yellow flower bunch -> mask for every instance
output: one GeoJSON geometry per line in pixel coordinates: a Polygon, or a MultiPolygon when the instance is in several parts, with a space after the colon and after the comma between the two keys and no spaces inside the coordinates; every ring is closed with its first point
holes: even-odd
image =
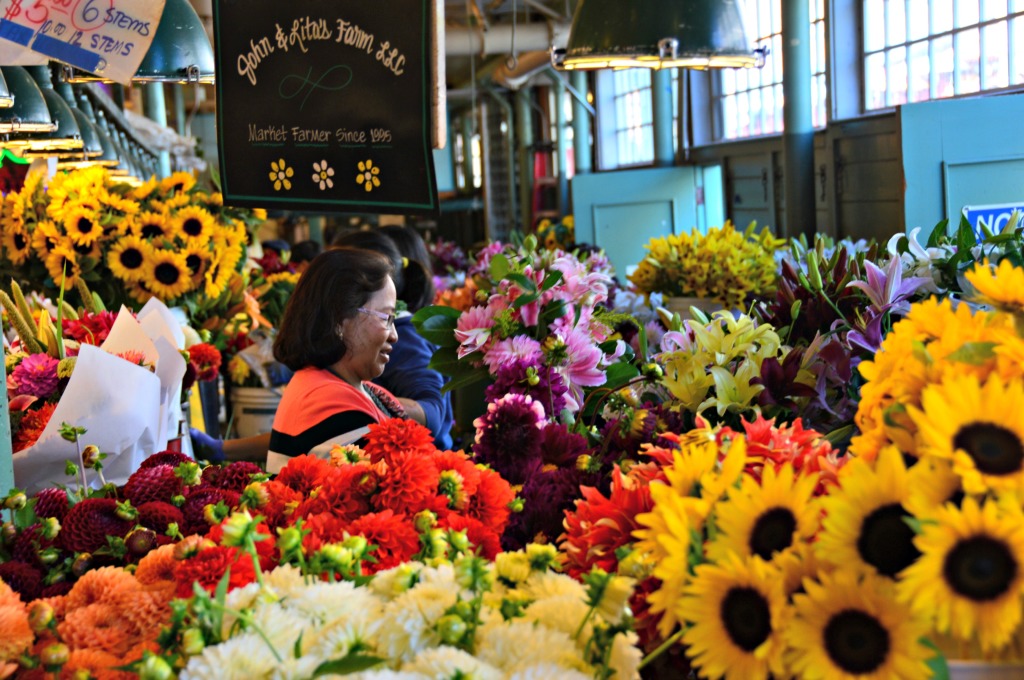
{"type": "Polygon", "coordinates": [[[540,221],[535,230],[538,242],[548,250],[558,249],[568,251],[575,245],[574,220],[573,215],[567,215],[558,222],[553,222],[546,218],[540,221]]]}
{"type": "Polygon", "coordinates": [[[728,220],[722,228],[712,227],[704,235],[695,230],[688,234],[677,234],[651,239],[645,247],[648,253],[628,278],[645,296],[655,291],[665,295],[710,298],[730,309],[741,308],[748,294],[763,295],[773,291],[776,279],[776,268],[774,253],[785,244],[784,240],[775,238],[767,228],[757,232],[755,223],[751,223],[745,231],[738,231],[728,220]]]}
{"type": "Polygon", "coordinates": [[[155,296],[169,304],[184,304],[191,300],[219,298],[243,263],[249,227],[265,217],[265,212],[225,208],[221,194],[200,192],[194,174],[179,172],[161,180],[153,178],[136,188],[118,181],[103,168],[93,167],[57,174],[45,185],[40,174],[30,173],[21,190],[5,196],[0,213],[3,234],[0,266],[10,267],[19,279],[43,282],[43,286],[56,290],[62,283],[69,290],[82,278],[110,305],[125,303],[136,306],[155,296]]]}

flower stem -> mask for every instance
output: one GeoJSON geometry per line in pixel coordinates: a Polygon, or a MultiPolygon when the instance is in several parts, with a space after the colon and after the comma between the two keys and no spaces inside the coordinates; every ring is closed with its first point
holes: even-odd
{"type": "Polygon", "coordinates": [[[637,669],[642,669],[648,665],[654,660],[668,649],[677,643],[682,637],[686,630],[681,628],[666,640],[657,648],[652,652],[643,658],[637,669]]]}

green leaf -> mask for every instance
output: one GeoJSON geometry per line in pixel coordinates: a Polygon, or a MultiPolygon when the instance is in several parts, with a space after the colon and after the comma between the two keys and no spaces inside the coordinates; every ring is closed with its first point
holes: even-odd
{"type": "Polygon", "coordinates": [[[355,653],[351,653],[342,659],[327,661],[318,666],[312,676],[313,678],[331,674],[344,675],[354,673],[372,668],[383,663],[385,659],[379,657],[355,653]]]}
{"type": "Polygon", "coordinates": [[[475,369],[465,373],[454,376],[446,383],[442,389],[442,393],[447,393],[457,389],[471,385],[484,380],[488,377],[485,371],[475,369]]]}
{"type": "Polygon", "coordinates": [[[622,362],[618,362],[608,367],[606,371],[606,378],[605,387],[612,389],[617,389],[623,386],[640,375],[640,373],[636,366],[630,363],[622,362]]]}
{"type": "Polygon", "coordinates": [[[553,300],[546,304],[539,315],[540,321],[547,323],[555,320],[565,315],[565,310],[566,306],[564,300],[553,300]]]}
{"type": "Polygon", "coordinates": [[[412,318],[413,323],[420,335],[430,342],[441,347],[457,347],[459,343],[454,334],[458,319],[462,315],[459,311],[449,307],[441,306],[431,306],[419,310],[412,318]]]}
{"type": "Polygon", "coordinates": [[[930,234],[926,246],[929,247],[937,247],[945,240],[948,234],[948,218],[937,223],[930,234]]]}
{"type": "Polygon", "coordinates": [[[547,291],[562,280],[562,272],[555,270],[549,271],[542,283],[541,288],[542,291],[547,291]]]}
{"type": "Polygon", "coordinates": [[[946,357],[949,360],[976,366],[982,365],[994,357],[994,348],[998,344],[993,342],[967,342],[959,348],[946,357]]]}
{"type": "Polygon", "coordinates": [[[977,244],[977,240],[974,232],[966,216],[961,216],[961,220],[957,232],[956,236],[958,252],[963,252],[965,251],[969,253],[971,248],[977,244]]]}
{"type": "Polygon", "coordinates": [[[950,672],[946,658],[942,651],[928,638],[923,638],[920,643],[933,651],[935,655],[928,659],[926,663],[931,672],[931,676],[932,680],[950,680],[950,672]]]}
{"type": "Polygon", "coordinates": [[[514,309],[518,309],[527,304],[533,303],[539,298],[539,294],[535,292],[528,292],[519,296],[513,301],[512,306],[514,309]]]}
{"type": "Polygon", "coordinates": [[[536,284],[530,279],[523,274],[515,273],[509,273],[504,278],[515,283],[521,287],[521,288],[529,293],[536,293],[537,289],[536,284]]]}
{"type": "Polygon", "coordinates": [[[492,279],[498,281],[504,279],[510,270],[510,265],[507,257],[500,253],[493,256],[491,259],[489,267],[489,274],[492,279]]]}

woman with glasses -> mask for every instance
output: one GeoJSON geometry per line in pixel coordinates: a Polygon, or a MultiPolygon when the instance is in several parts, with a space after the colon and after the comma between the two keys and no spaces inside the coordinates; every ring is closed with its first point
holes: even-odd
{"type": "Polygon", "coordinates": [[[398,397],[408,416],[429,428],[440,451],[452,448],[451,428],[454,421],[450,394],[442,392],[446,378],[428,366],[436,347],[419,335],[412,322],[412,314],[433,302],[434,292],[432,279],[420,257],[426,256],[426,248],[418,234],[404,227],[388,227],[340,234],[333,242],[334,246],[362,248],[382,253],[392,261],[397,297],[404,309],[398,313],[395,323],[398,340],[394,346],[391,359],[380,376],[373,381],[398,397]],[[422,253],[414,247],[417,240],[420,244],[422,253]]]}
{"type": "Polygon", "coordinates": [[[376,252],[352,248],[340,248],[318,255],[300,279],[288,304],[274,346],[274,357],[295,372],[283,395],[274,420],[267,458],[267,472],[277,473],[291,457],[308,453],[325,457],[334,445],[358,443],[368,431],[368,425],[393,417],[404,417],[404,409],[388,391],[370,382],[384,371],[398,337],[395,328],[396,291],[390,260],[376,252]]]}

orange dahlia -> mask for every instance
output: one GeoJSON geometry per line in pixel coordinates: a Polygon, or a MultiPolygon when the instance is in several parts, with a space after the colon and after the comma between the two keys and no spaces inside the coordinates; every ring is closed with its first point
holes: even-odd
{"type": "Polygon", "coordinates": [[[331,468],[328,462],[315,456],[301,455],[291,459],[279,473],[276,477],[276,481],[306,495],[321,484],[323,478],[331,468]]]}
{"type": "Polygon", "coordinates": [[[140,587],[136,578],[120,567],[107,566],[88,571],[76,582],[72,589],[66,596],[65,607],[69,611],[99,603],[109,602],[116,593],[123,590],[136,590],[140,587]]]}
{"type": "Polygon", "coordinates": [[[135,577],[139,584],[148,585],[166,581],[173,581],[175,569],[177,562],[174,557],[175,544],[167,544],[151,551],[140,560],[135,571],[135,577]]]}
{"type": "Polygon", "coordinates": [[[350,523],[347,530],[350,535],[362,535],[370,544],[378,546],[372,554],[379,562],[363,565],[364,572],[373,573],[397,566],[410,560],[419,549],[419,536],[411,521],[388,510],[381,512],[368,514],[350,523]]]}
{"type": "Polygon", "coordinates": [[[438,495],[439,473],[433,462],[428,458],[417,454],[393,457],[388,462],[388,473],[381,479],[378,492],[373,498],[373,504],[379,510],[389,509],[398,514],[413,515],[422,510],[427,509],[437,512],[447,507],[448,497],[438,495]]]}
{"type": "Polygon", "coordinates": [[[409,456],[419,454],[428,454],[434,450],[433,437],[429,429],[410,419],[399,419],[395,418],[369,425],[369,432],[366,436],[367,443],[364,449],[371,461],[376,462],[382,459],[391,464],[393,459],[403,456],[409,456]]]}
{"type": "Polygon", "coordinates": [[[479,468],[481,476],[477,492],[470,500],[466,515],[478,520],[499,534],[503,532],[508,522],[510,513],[509,504],[515,499],[515,494],[508,482],[496,472],[488,468],[479,468]]]}
{"type": "Polygon", "coordinates": [[[378,476],[368,463],[360,463],[329,468],[321,479],[320,487],[316,493],[301,501],[295,511],[294,516],[301,517],[311,514],[329,512],[346,521],[354,519],[371,511],[370,496],[378,489],[378,476]]]}
{"type": "Polygon", "coordinates": [[[61,670],[61,678],[89,677],[98,680],[130,680],[138,676],[131,672],[115,670],[115,667],[123,665],[120,657],[98,649],[72,649],[68,661],[61,670]]]}
{"type": "Polygon", "coordinates": [[[18,599],[17,604],[0,605],[0,662],[4,662],[14,660],[32,644],[34,636],[28,622],[28,616],[24,605],[18,599]]]}
{"type": "Polygon", "coordinates": [[[122,611],[110,604],[98,602],[68,611],[63,621],[57,625],[57,630],[62,640],[72,649],[98,649],[120,657],[136,643],[139,631],[124,615],[122,611]]]}

